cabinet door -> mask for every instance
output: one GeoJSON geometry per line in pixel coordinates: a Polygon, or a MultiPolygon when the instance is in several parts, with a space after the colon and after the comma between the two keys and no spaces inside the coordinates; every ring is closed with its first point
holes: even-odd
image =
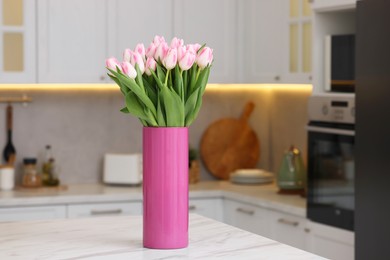
{"type": "Polygon", "coordinates": [[[308,246],[307,251],[311,252],[318,255],[331,259],[338,260],[354,260],[354,232],[349,231],[320,224],[311,222],[308,222],[308,229],[309,230],[308,237],[308,246]]]}
{"type": "Polygon", "coordinates": [[[276,83],[282,81],[283,63],[287,58],[286,53],[283,49],[283,44],[287,32],[284,27],[286,3],[284,0],[248,0],[244,1],[239,1],[238,16],[239,25],[238,36],[240,49],[239,68],[241,82],[248,83],[276,83]]]}
{"type": "Polygon", "coordinates": [[[136,0],[110,0],[108,7],[108,56],[114,56],[121,60],[122,58],[124,49],[127,48],[134,49],[137,43],[144,43],[146,49],[152,41],[155,35],[165,36],[164,37],[168,44],[173,36],[173,7],[172,0],[161,0],[157,1],[149,0],[140,1],[136,0]]]}
{"type": "Polygon", "coordinates": [[[295,216],[274,211],[270,211],[269,217],[271,230],[271,238],[279,242],[304,250],[306,250],[307,231],[306,224],[306,219],[295,216]]]}
{"type": "Polygon", "coordinates": [[[230,200],[224,200],[224,222],[231,225],[242,229],[262,236],[269,237],[271,236],[270,230],[270,226],[268,222],[268,210],[244,203],[234,201],[230,200]]]}
{"type": "Polygon", "coordinates": [[[40,220],[45,220],[62,218],[66,218],[66,205],[62,206],[50,206],[28,207],[20,207],[4,208],[0,208],[0,221],[17,221],[40,220]]]}
{"type": "Polygon", "coordinates": [[[209,80],[210,83],[232,83],[237,82],[238,78],[237,51],[238,53],[237,44],[238,40],[236,26],[236,10],[237,0],[200,0],[196,1],[188,0],[174,0],[174,35],[184,39],[185,43],[198,43],[202,44],[206,43],[209,47],[213,49],[214,62],[210,73],[209,80]]]}
{"type": "Polygon", "coordinates": [[[69,0],[65,1],[61,0],[38,0],[38,82],[69,83],[95,83],[105,81],[105,60],[107,57],[107,30],[106,25],[108,0],[69,0]]]}
{"type": "Polygon", "coordinates": [[[35,7],[35,2],[28,0],[0,0],[0,17],[2,18],[0,21],[0,83],[36,83],[36,68],[35,27],[36,27],[35,16],[36,12],[35,7]]]}
{"type": "Polygon", "coordinates": [[[223,221],[223,210],[222,199],[190,199],[189,204],[189,211],[190,213],[194,213],[210,218],[214,219],[218,221],[223,221]]]}
{"type": "Polygon", "coordinates": [[[68,218],[92,217],[106,216],[115,215],[142,215],[142,202],[129,202],[127,203],[104,203],[88,204],[68,205],[68,218]]]}

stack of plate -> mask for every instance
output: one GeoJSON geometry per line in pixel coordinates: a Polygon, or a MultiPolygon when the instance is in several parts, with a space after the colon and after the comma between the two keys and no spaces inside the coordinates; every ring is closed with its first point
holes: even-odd
{"type": "Polygon", "coordinates": [[[263,184],[270,183],[272,182],[274,178],[273,174],[263,170],[259,169],[238,169],[231,173],[230,176],[230,181],[234,183],[243,184],[263,184]]]}

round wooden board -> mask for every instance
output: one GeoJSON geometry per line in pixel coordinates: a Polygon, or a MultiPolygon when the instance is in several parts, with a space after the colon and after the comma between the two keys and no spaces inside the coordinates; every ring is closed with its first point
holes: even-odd
{"type": "Polygon", "coordinates": [[[260,145],[256,134],[248,123],[248,119],[254,107],[254,103],[247,103],[240,119],[229,118],[221,119],[213,123],[208,127],[203,135],[200,146],[200,153],[206,167],[212,175],[220,179],[227,180],[230,178],[230,173],[237,169],[255,168],[260,156],[260,145]]]}

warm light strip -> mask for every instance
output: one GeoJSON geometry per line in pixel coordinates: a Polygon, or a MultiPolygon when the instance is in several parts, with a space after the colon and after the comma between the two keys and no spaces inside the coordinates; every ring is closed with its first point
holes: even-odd
{"type": "MultiPolygon", "coordinates": [[[[10,91],[15,90],[48,91],[70,91],[74,90],[79,91],[118,91],[119,87],[114,84],[0,84],[0,91],[5,90],[10,91]]],[[[312,91],[312,85],[306,84],[208,84],[206,90],[209,91],[232,91],[255,90],[271,90],[294,91],[312,91]]]]}

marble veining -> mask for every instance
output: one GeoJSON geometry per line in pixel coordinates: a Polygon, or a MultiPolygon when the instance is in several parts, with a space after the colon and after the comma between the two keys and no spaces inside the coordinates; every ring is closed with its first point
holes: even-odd
{"type": "MultiPolygon", "coordinates": [[[[142,201],[142,187],[126,187],[110,186],[99,184],[84,184],[82,185],[69,185],[67,190],[29,190],[0,191],[0,207],[11,207],[41,205],[57,205],[86,203],[119,202],[142,201]]],[[[306,200],[300,196],[294,195],[281,195],[277,194],[277,188],[275,184],[257,185],[241,185],[233,184],[227,181],[205,181],[190,186],[190,199],[205,198],[226,198],[284,212],[298,216],[306,217],[306,200]]]]}
{"type": "Polygon", "coordinates": [[[325,259],[315,255],[280,243],[198,215],[191,214],[189,227],[190,239],[188,248],[176,250],[154,250],[142,248],[142,216],[122,216],[64,220],[17,222],[0,223],[0,259],[37,259],[41,260],[58,259],[141,259],[259,259],[325,259]]]}

